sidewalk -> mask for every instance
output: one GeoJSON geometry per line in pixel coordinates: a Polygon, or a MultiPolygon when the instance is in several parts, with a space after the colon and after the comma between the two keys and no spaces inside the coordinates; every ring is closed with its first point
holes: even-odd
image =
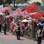
{"type": "Polygon", "coordinates": [[[15,35],[11,35],[11,33],[9,33],[6,35],[5,35],[2,33],[0,33],[0,44],[37,44],[37,42],[32,40],[26,39],[28,38],[21,37],[21,40],[17,40],[15,35]]]}
{"type": "MultiPolygon", "coordinates": [[[[0,33],[0,44],[37,44],[37,42],[33,40],[25,38],[26,37],[21,37],[21,40],[17,40],[15,35],[11,35],[13,34],[7,32],[7,35],[5,35],[2,33],[0,33]]],[[[42,44],[44,44],[44,40],[43,39],[42,44]]]]}

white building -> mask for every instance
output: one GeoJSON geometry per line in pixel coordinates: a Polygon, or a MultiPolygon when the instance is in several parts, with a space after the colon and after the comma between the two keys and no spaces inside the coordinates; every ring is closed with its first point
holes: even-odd
{"type": "Polygon", "coordinates": [[[27,2],[29,3],[38,2],[42,3],[42,0],[28,0],[27,2]]]}

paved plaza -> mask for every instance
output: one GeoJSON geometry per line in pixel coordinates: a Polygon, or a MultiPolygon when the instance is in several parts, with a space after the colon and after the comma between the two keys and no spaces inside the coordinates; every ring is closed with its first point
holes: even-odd
{"type": "MultiPolygon", "coordinates": [[[[0,44],[37,44],[37,42],[23,37],[21,37],[21,40],[17,40],[15,35],[13,35],[9,33],[6,35],[5,35],[2,33],[0,33],[0,44]]],[[[43,39],[42,44],[44,44],[44,40],[43,39]]]]}

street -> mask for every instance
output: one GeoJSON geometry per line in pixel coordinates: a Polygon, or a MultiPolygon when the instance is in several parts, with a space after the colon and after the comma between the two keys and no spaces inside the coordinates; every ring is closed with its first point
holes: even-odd
{"type": "MultiPolygon", "coordinates": [[[[17,40],[15,35],[9,34],[9,33],[6,35],[5,35],[2,33],[0,33],[0,44],[37,44],[37,42],[23,37],[21,37],[21,40],[17,40]]],[[[42,44],[44,44],[44,41],[42,41],[42,44]]]]}

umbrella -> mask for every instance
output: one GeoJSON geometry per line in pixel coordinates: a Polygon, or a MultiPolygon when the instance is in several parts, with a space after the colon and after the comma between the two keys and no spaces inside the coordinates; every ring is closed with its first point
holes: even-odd
{"type": "Polygon", "coordinates": [[[0,13],[0,15],[4,15],[4,13],[0,13]]]}
{"type": "Polygon", "coordinates": [[[9,15],[5,17],[7,18],[11,17],[9,16],[9,15]]]}
{"type": "Polygon", "coordinates": [[[32,17],[27,18],[30,20],[32,20],[32,17]]]}
{"type": "Polygon", "coordinates": [[[21,15],[21,11],[22,12],[20,8],[17,8],[16,11],[17,14],[18,12],[18,15],[21,15]]]}
{"type": "Polygon", "coordinates": [[[5,13],[6,12],[10,13],[12,11],[10,7],[4,7],[3,9],[2,7],[2,12],[5,13]]]}
{"type": "Polygon", "coordinates": [[[28,12],[29,13],[34,12],[38,10],[38,6],[35,4],[33,4],[29,6],[26,8],[27,13],[28,12]]]}
{"type": "Polygon", "coordinates": [[[43,17],[43,13],[39,12],[38,12],[34,14],[32,14],[32,18],[41,19],[39,18],[43,17]]]}
{"type": "Polygon", "coordinates": [[[20,22],[29,22],[29,20],[25,19],[20,22]]]}
{"type": "Polygon", "coordinates": [[[8,15],[4,18],[8,19],[9,18],[14,18],[10,15],[8,15]]]}

